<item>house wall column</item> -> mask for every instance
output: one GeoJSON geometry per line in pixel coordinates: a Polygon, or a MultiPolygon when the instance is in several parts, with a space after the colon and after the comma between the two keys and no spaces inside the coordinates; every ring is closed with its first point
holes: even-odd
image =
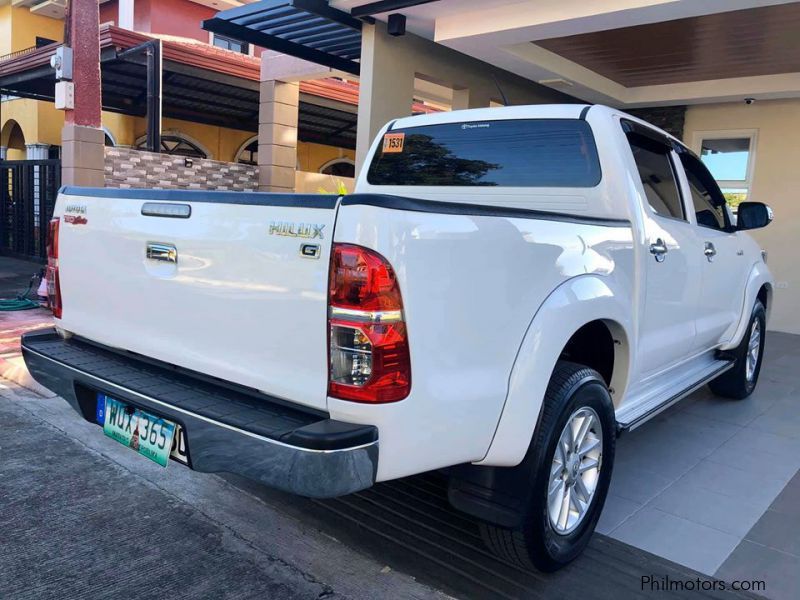
{"type": "Polygon", "coordinates": [[[41,143],[36,143],[32,144],[26,144],[26,160],[40,160],[47,159],[50,145],[41,143]]]}
{"type": "Polygon", "coordinates": [[[362,30],[362,46],[360,66],[360,84],[357,126],[356,173],[360,171],[375,135],[389,120],[411,115],[414,93],[414,84],[415,70],[413,64],[413,55],[407,51],[404,37],[391,37],[386,31],[385,25],[381,23],[371,24],[364,23],[362,30]]]}
{"type": "Polygon", "coordinates": [[[99,34],[99,6],[96,0],[70,0],[65,43],[73,49],[73,74],[75,105],[74,109],[65,111],[65,124],[62,131],[62,181],[65,185],[104,186],[104,136],[101,128],[101,92],[99,34]]]}
{"type": "Polygon", "coordinates": [[[297,163],[298,115],[299,109],[299,81],[278,81],[271,76],[269,67],[270,61],[262,59],[260,94],[258,141],[258,191],[288,193],[294,192],[297,163]]]}
{"type": "Polygon", "coordinates": [[[0,160],[5,160],[7,156],[7,152],[8,148],[5,146],[0,146],[0,160]]]}
{"type": "Polygon", "coordinates": [[[457,89],[453,90],[452,110],[461,110],[477,108],[485,108],[490,107],[492,100],[490,96],[484,94],[482,95],[475,91],[468,89],[457,89]]]}

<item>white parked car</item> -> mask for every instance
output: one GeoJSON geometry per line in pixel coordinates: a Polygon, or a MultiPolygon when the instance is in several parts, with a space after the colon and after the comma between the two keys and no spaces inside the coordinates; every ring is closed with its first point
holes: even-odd
{"type": "Polygon", "coordinates": [[[577,557],[593,532],[608,490],[618,432],[634,428],[707,382],[717,394],[739,400],[754,391],[759,375],[773,282],[761,250],[743,230],[768,225],[772,213],[761,203],[741,203],[735,227],[719,188],[700,160],[677,139],[629,115],[603,106],[547,105],[472,110],[402,118],[387,125],[378,135],[352,196],[71,188],[61,190],[51,226],[49,279],[56,329],[25,336],[22,349],[31,373],[109,435],[165,466],[170,457],[200,471],[237,473],[277,488],[312,497],[331,497],[359,491],[381,481],[442,469],[450,475],[449,498],[454,507],[479,518],[486,543],[506,559],[550,571],[577,557]]]}

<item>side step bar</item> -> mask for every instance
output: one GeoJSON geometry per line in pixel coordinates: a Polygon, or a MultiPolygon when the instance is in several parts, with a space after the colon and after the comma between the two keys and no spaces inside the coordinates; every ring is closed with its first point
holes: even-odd
{"type": "Polygon", "coordinates": [[[722,360],[717,359],[698,372],[698,377],[677,392],[668,394],[662,399],[658,397],[638,403],[633,409],[626,411],[620,411],[617,416],[617,432],[631,431],[643,424],[725,372],[734,367],[734,361],[730,359],[722,360]]]}

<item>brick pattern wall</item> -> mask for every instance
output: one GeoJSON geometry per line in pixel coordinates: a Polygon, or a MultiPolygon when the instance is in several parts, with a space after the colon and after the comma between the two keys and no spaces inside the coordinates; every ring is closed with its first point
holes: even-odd
{"type": "Polygon", "coordinates": [[[186,167],[184,156],[174,156],[118,147],[105,147],[105,187],[122,188],[183,189],[198,189],[240,191],[256,191],[258,187],[258,170],[256,166],[194,158],[192,166],[186,167]]]}

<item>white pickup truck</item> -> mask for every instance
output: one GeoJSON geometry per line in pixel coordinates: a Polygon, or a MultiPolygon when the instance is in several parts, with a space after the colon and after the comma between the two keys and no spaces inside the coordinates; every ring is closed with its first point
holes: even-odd
{"type": "Polygon", "coordinates": [[[279,489],[315,498],[354,493],[378,482],[433,470],[449,473],[451,504],[478,518],[487,544],[508,560],[553,571],[578,556],[592,534],[609,488],[617,434],[640,424],[707,382],[718,395],[741,400],[752,392],[758,380],[773,286],[764,253],[743,230],[766,226],[773,215],[764,203],[741,203],[736,221],[708,170],[679,140],[629,115],[604,106],[546,105],[472,110],[401,118],[385,126],[376,139],[352,196],[118,189],[64,188],[59,195],[51,228],[48,274],[56,329],[24,336],[23,352],[31,374],[109,435],[165,466],[169,457],[199,471],[236,473],[279,489]]]}

